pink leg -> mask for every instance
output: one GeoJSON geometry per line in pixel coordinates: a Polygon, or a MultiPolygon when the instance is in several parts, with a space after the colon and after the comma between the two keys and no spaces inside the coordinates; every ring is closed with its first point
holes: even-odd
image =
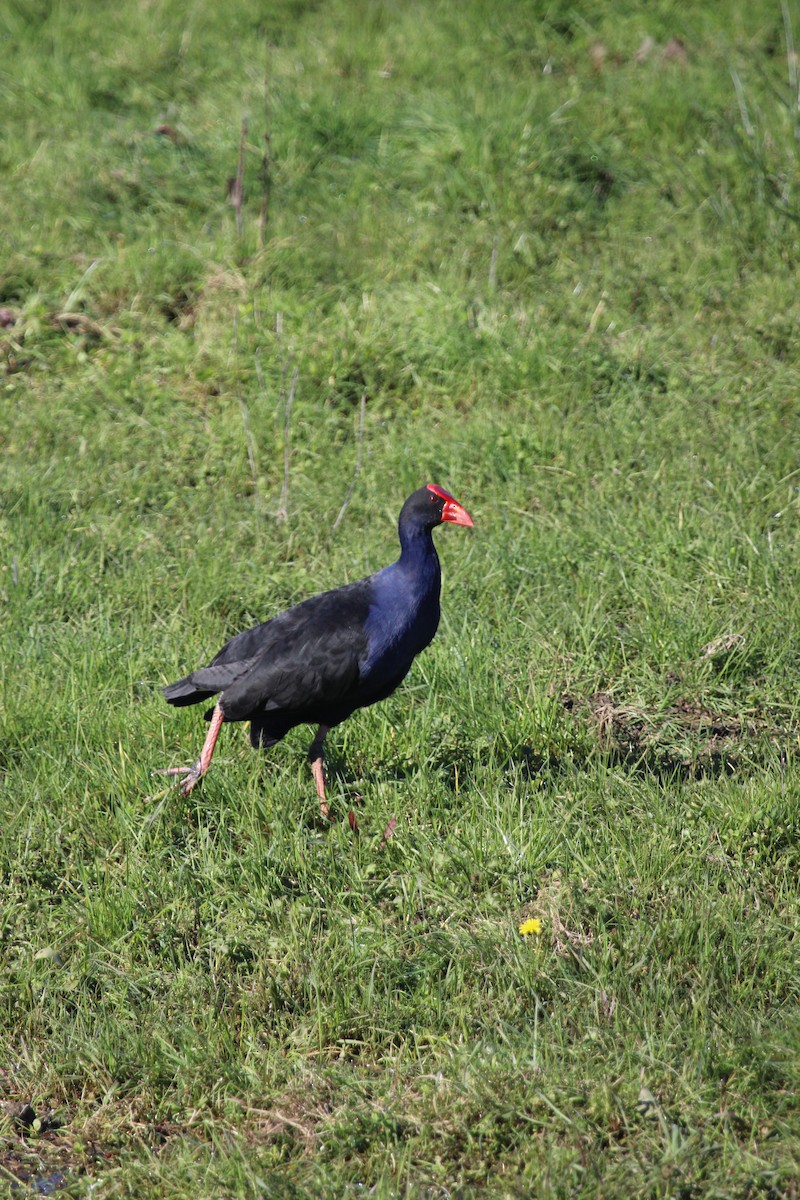
{"type": "Polygon", "coordinates": [[[193,765],[167,769],[164,773],[168,775],[180,775],[184,777],[179,785],[183,796],[187,796],[209,769],[218,736],[224,720],[224,715],[221,707],[218,702],[214,710],[207,735],[199,757],[193,765]]]}
{"type": "Polygon", "coordinates": [[[309,751],[309,758],[320,804],[320,811],[323,818],[329,818],[329,808],[326,797],[323,766],[324,756],[324,743],[329,727],[322,725],[318,729],[309,751]]]}

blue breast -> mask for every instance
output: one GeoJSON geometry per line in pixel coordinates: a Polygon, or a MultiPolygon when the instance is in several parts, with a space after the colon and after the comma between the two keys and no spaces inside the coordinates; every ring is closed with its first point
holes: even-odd
{"type": "Polygon", "coordinates": [[[430,643],[436,632],[439,621],[440,572],[438,558],[434,552],[409,565],[401,560],[372,576],[370,608],[364,628],[367,638],[367,653],[360,663],[360,677],[363,684],[377,686],[407,672],[414,657],[430,643]]]}

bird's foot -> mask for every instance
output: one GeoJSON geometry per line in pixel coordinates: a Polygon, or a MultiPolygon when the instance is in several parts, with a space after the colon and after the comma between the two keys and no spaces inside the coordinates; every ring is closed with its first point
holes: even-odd
{"type": "Polygon", "coordinates": [[[200,759],[190,766],[181,766],[158,770],[154,774],[183,777],[175,782],[175,786],[179,788],[184,797],[188,796],[191,791],[202,778],[204,773],[200,759]]]}

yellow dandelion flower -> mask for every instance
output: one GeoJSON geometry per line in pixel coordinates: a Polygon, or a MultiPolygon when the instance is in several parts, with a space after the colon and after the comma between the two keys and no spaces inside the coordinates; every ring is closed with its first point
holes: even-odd
{"type": "Polygon", "coordinates": [[[526,936],[533,934],[539,936],[542,932],[542,923],[540,919],[536,918],[530,918],[519,924],[519,935],[526,936]]]}

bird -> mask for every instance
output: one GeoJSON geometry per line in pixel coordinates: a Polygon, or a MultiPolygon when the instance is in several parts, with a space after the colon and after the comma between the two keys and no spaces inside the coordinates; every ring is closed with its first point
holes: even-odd
{"type": "Polygon", "coordinates": [[[429,483],[408,496],[399,515],[398,528],[401,552],[397,561],[363,579],[314,596],[231,638],[209,664],[162,689],[168,703],[178,707],[200,703],[218,695],[217,703],[204,714],[211,725],[198,758],[192,765],[169,768],[162,773],[180,777],[176,785],[186,797],[207,773],[223,722],[250,722],[250,745],[266,749],[276,744],[295,726],[307,723],[318,726],[308,753],[322,817],[329,818],[323,766],[325,735],[359,709],[388,698],[404,680],[416,656],[433,641],[440,619],[441,570],[431,531],[444,522],[469,527],[475,524],[466,509],[439,485],[429,483]]]}

